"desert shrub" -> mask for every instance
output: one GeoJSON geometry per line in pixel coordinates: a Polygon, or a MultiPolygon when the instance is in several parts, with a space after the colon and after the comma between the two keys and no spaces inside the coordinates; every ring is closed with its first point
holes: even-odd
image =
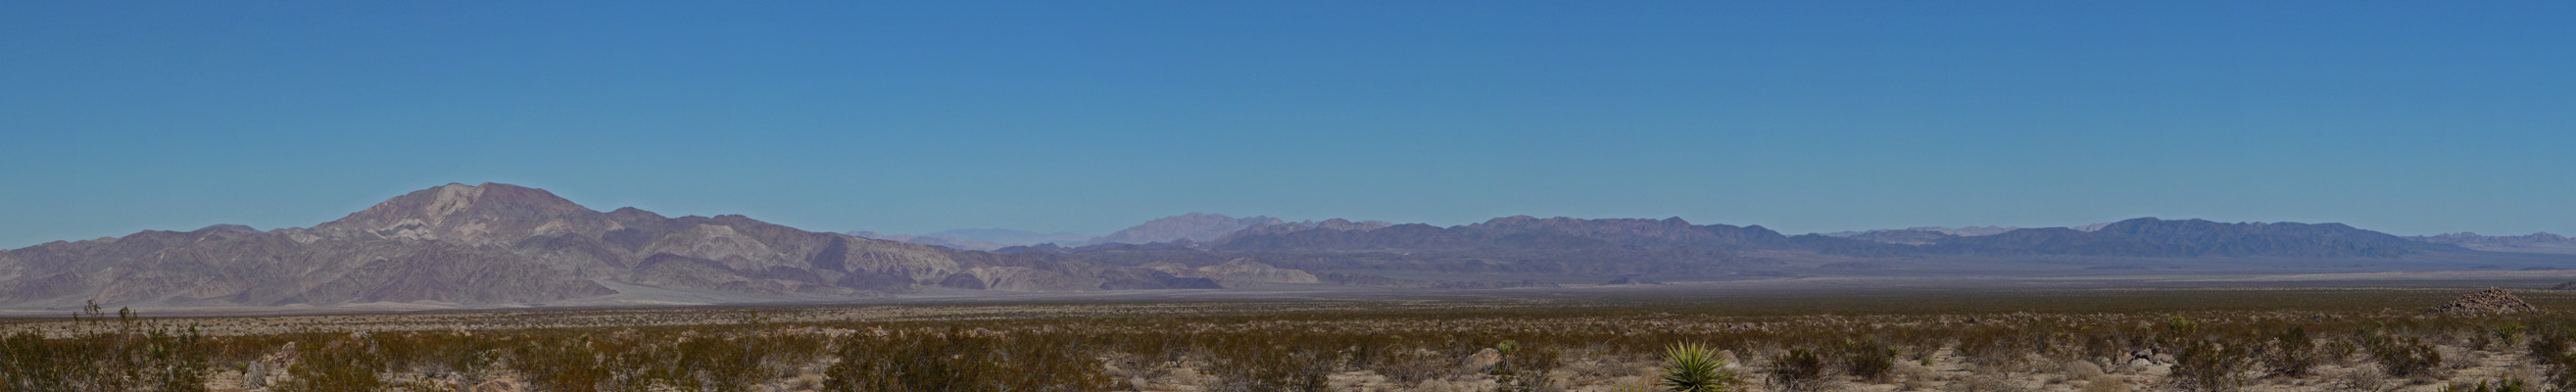
{"type": "Polygon", "coordinates": [[[68,338],[50,338],[31,332],[12,333],[0,338],[0,390],[52,391],[57,390],[106,390],[203,391],[206,372],[211,364],[212,348],[194,327],[180,328],[157,322],[143,320],[130,311],[121,308],[112,323],[94,302],[74,317],[75,332],[68,338]]]}
{"type": "Polygon", "coordinates": [[[2168,341],[2180,341],[2198,336],[2199,323],[2183,316],[2171,316],[2166,320],[2162,336],[2168,341]]]}
{"type": "MultiPolygon", "coordinates": [[[[1121,375],[1127,377],[1149,378],[1158,376],[1167,372],[1171,364],[1181,359],[1178,345],[1170,339],[1159,339],[1141,336],[1128,336],[1122,334],[1113,336],[1115,354],[1111,356],[1112,362],[1121,375]]],[[[1376,358],[1380,355],[1372,355],[1368,358],[1376,358]]]]}
{"type": "Polygon", "coordinates": [[[2247,365],[2251,365],[2246,350],[2241,345],[2230,345],[2204,339],[2191,341],[2176,352],[2170,380],[2178,390],[2193,391],[2225,392],[2240,390],[2247,381],[2243,371],[2247,365]]]}
{"type": "Polygon", "coordinates": [[[772,337],[753,335],[733,337],[696,337],[638,348],[641,355],[628,355],[625,367],[641,370],[643,378],[632,383],[683,390],[722,392],[742,392],[762,381],[784,376],[788,370],[769,358],[774,355],[783,355],[794,350],[771,346],[772,337]]]}
{"type": "Polygon", "coordinates": [[[2509,350],[2521,344],[2524,337],[2524,333],[2527,328],[2519,323],[2507,322],[2487,329],[2487,331],[2501,347],[2495,348],[2501,350],[2509,350]]]}
{"type": "Polygon", "coordinates": [[[2520,379],[2506,378],[2492,382],[2483,379],[2474,384],[2470,384],[2463,382],[2452,382],[2438,389],[2439,392],[2524,392],[2530,389],[2520,379]]]}
{"type": "Polygon", "coordinates": [[[2102,377],[2091,380],[2077,391],[2084,392],[2130,392],[2131,389],[2127,382],[2121,379],[2108,377],[2102,377]]]}
{"type": "Polygon", "coordinates": [[[1379,354],[1372,364],[1376,373],[1388,377],[1390,381],[1403,385],[1412,385],[1428,380],[1445,378],[1455,370],[1451,360],[1438,352],[1416,348],[1387,349],[1383,354],[1379,354]]]}
{"type": "Polygon", "coordinates": [[[506,367],[520,374],[523,379],[539,390],[558,391],[598,391],[607,385],[613,375],[611,365],[602,353],[595,349],[588,336],[572,337],[549,336],[525,340],[522,344],[509,349],[509,357],[504,363],[506,367]]]}
{"type": "Polygon", "coordinates": [[[1888,380],[1893,369],[1896,354],[1895,349],[1867,340],[1852,340],[1846,339],[1836,350],[1836,363],[1849,375],[1874,382],[1884,382],[1888,380]]]}
{"type": "Polygon", "coordinates": [[[2262,362],[2273,374],[2293,378],[2305,378],[2318,361],[2315,345],[2303,328],[2293,327],[2273,336],[2261,355],[2262,362]]]}
{"type": "Polygon", "coordinates": [[[1804,348],[1794,348],[1774,357],[1768,370],[1769,382],[1776,390],[1787,391],[1817,391],[1825,388],[1830,374],[1827,363],[1823,357],[1812,350],[1804,348]]]}
{"type": "Polygon", "coordinates": [[[2544,376],[2543,381],[2549,389],[2559,391],[2576,390],[2576,356],[2570,353],[2570,341],[2567,335],[2560,333],[2539,333],[2526,348],[2531,361],[2536,363],[2544,376]]]}
{"type": "Polygon", "coordinates": [[[845,392],[946,391],[1001,391],[999,383],[982,380],[1009,370],[1008,365],[992,354],[996,339],[951,331],[937,336],[899,334],[887,339],[857,336],[842,341],[836,353],[841,360],[825,370],[824,390],[845,392]]]}
{"type": "Polygon", "coordinates": [[[1661,386],[1672,392],[1733,392],[1741,382],[1737,375],[1725,369],[1727,362],[1719,358],[1718,351],[1705,345],[1694,343],[1678,343],[1667,347],[1664,362],[1658,372],[1661,386]]]}
{"type": "Polygon", "coordinates": [[[2333,374],[2333,379],[2330,384],[2339,391],[2368,392],[2380,392],[2393,390],[2401,384],[2396,380],[2390,378],[2378,368],[2365,366],[2352,368],[2333,374]]]}
{"type": "Polygon", "coordinates": [[[1211,348],[1208,355],[1218,383],[1215,389],[1221,391],[1322,391],[1328,387],[1327,378],[1332,372],[1335,360],[1331,354],[1308,347],[1277,346],[1246,342],[1240,342],[1233,344],[1221,344],[1211,348]]]}
{"type": "Polygon", "coordinates": [[[2378,335],[2371,338],[2364,345],[2384,373],[2391,377],[2425,379],[2437,376],[2443,361],[2442,356],[2434,346],[2414,337],[2408,336],[2378,335]]]}
{"type": "Polygon", "coordinates": [[[1985,373],[1970,376],[1944,386],[1943,390],[1949,392],[2027,392],[2031,389],[2019,385],[2003,374],[1997,373],[1985,373]]]}
{"type": "Polygon", "coordinates": [[[374,391],[383,389],[388,385],[382,378],[387,366],[385,356],[366,339],[353,337],[344,339],[320,338],[299,342],[298,360],[288,367],[289,381],[278,386],[276,390],[283,392],[324,391],[374,391]]]}
{"type": "Polygon", "coordinates": [[[1507,391],[1537,391],[1549,387],[1549,374],[1560,364],[1559,359],[1562,353],[1554,348],[1534,349],[1523,347],[1515,341],[1507,340],[1495,347],[1503,360],[1490,372],[1496,377],[1501,389],[1507,391]]]}
{"type": "Polygon", "coordinates": [[[1962,332],[1955,350],[1968,364],[1995,371],[2008,371],[2021,365],[2031,351],[2026,345],[2021,334],[2009,328],[1983,328],[1962,332]]]}
{"type": "MultiPolygon", "coordinates": [[[[1095,391],[1111,389],[1115,382],[1106,375],[1097,348],[1073,337],[1060,334],[1032,334],[1015,335],[1003,340],[1005,348],[999,352],[1001,360],[1017,369],[1018,373],[1004,375],[1006,391],[1060,392],[1095,391]]],[[[1328,373],[1330,368],[1328,363],[1325,368],[1328,373]]]]}
{"type": "Polygon", "coordinates": [[[952,330],[946,333],[907,333],[881,337],[857,334],[839,342],[835,353],[841,360],[825,370],[824,391],[1092,391],[1112,389],[1113,381],[1103,373],[1103,363],[1093,359],[1096,351],[1059,336],[1032,334],[1005,337],[952,330]]]}

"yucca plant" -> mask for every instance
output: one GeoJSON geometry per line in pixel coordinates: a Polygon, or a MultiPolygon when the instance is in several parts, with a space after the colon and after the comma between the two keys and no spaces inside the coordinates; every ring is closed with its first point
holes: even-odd
{"type": "Polygon", "coordinates": [[[1731,392],[1739,381],[1737,375],[1722,368],[1728,363],[1719,357],[1719,351],[1702,344],[1692,343],[1678,343],[1666,348],[1666,362],[1660,370],[1661,384],[1672,392],[1731,392]]]}

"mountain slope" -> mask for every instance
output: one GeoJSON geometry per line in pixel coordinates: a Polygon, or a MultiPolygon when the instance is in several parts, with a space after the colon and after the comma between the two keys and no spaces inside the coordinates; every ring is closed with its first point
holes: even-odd
{"type": "Polygon", "coordinates": [[[405,194],[345,217],[311,227],[262,231],[225,224],[188,232],[148,231],[113,239],[51,243],[0,252],[0,306],[59,307],[94,301],[105,304],[210,305],[331,305],[376,302],[418,302],[471,305],[533,304],[616,295],[606,282],[655,288],[777,296],[867,297],[901,293],[952,282],[978,289],[1051,292],[1190,285],[1185,281],[1133,284],[1138,279],[1172,278],[1143,268],[1097,266],[1070,259],[996,258],[992,254],[800,230],[735,215],[668,217],[631,207],[600,213],[539,189],[502,184],[451,184],[405,194]]]}
{"type": "Polygon", "coordinates": [[[2024,229],[1987,236],[1951,237],[1919,248],[1922,252],[1936,254],[1991,255],[2070,255],[2136,257],[2238,257],[2247,256],[2331,258],[2387,258],[2438,251],[2466,251],[2456,246],[2410,241],[2400,237],[2339,224],[2265,223],[2222,223],[2196,219],[2182,220],[2139,218],[2104,225],[2092,232],[2063,228],[2024,229]]]}
{"type": "Polygon", "coordinates": [[[2576,254],[2576,239],[2545,232],[2519,236],[2487,236],[2474,233],[2463,232],[2428,236],[2414,236],[2405,238],[2412,240],[2431,243],[2455,245],[2477,250],[2501,252],[2559,254],[2576,254]]]}
{"type": "Polygon", "coordinates": [[[1210,249],[1229,251],[1267,251],[1520,250],[1579,251],[1590,249],[1659,249],[1666,248],[1745,249],[1793,247],[1788,237],[1758,226],[1695,225],[1680,219],[1613,219],[1541,218],[1514,216],[1446,228],[1420,224],[1336,227],[1329,226],[1301,227],[1270,226],[1246,230],[1208,245],[1210,249]]]}

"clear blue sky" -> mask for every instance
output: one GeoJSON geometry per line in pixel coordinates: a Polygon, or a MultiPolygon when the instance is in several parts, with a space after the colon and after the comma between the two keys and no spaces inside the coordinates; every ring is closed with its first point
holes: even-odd
{"type": "Polygon", "coordinates": [[[702,6],[688,4],[475,2],[22,2],[0,3],[0,248],[232,222],[270,228],[323,223],[403,192],[454,182],[503,182],[545,188],[599,210],[631,205],[672,215],[736,213],[810,229],[915,232],[984,226],[1100,234],[1151,218],[1188,212],[1461,224],[1504,215],[1683,218],[1702,223],[1758,224],[1793,233],[1929,225],[2069,226],[2141,216],[2242,221],[2342,222],[2397,233],[2576,231],[2576,2],[1616,2],[1076,2],[702,6]]]}

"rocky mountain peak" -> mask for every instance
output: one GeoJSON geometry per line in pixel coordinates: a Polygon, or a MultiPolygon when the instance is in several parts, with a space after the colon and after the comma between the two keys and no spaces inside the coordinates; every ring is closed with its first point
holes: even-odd
{"type": "Polygon", "coordinates": [[[337,220],[315,226],[315,230],[328,234],[372,236],[414,239],[497,239],[543,231],[555,231],[607,226],[600,213],[541,189],[494,183],[475,185],[452,183],[398,196],[337,220]],[[506,234],[501,236],[489,236],[485,234],[506,234]]]}
{"type": "Polygon", "coordinates": [[[472,215],[535,218],[554,218],[577,213],[596,212],[541,189],[494,183],[475,185],[452,183],[445,185],[413,192],[390,199],[344,218],[334,223],[356,220],[388,220],[417,219],[434,222],[462,214],[472,215]]]}

